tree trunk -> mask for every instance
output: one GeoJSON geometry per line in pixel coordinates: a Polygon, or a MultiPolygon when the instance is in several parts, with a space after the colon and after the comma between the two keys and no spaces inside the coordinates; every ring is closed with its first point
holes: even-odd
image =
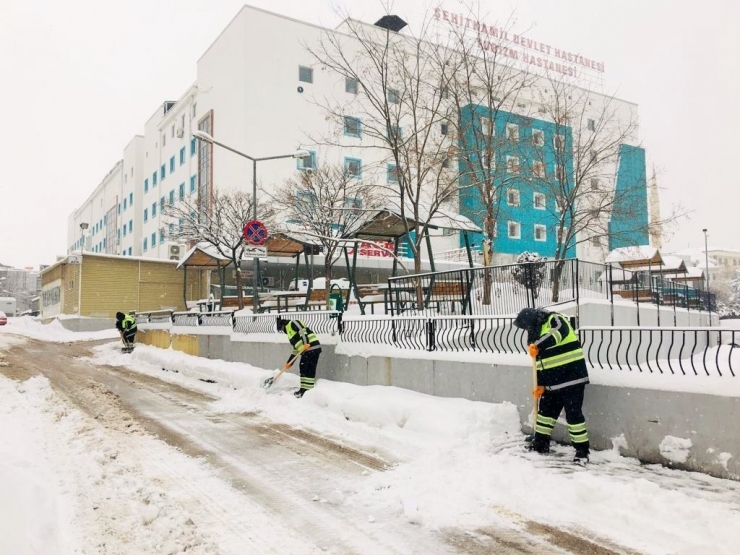
{"type": "MultiPolygon", "coordinates": [[[[424,293],[422,285],[422,280],[417,277],[415,285],[417,301],[417,310],[422,310],[424,303],[424,293]]],[[[419,241],[415,247],[414,260],[414,273],[417,275],[421,273],[422,266],[421,255],[421,241],[419,241]]]]}
{"type": "Polygon", "coordinates": [[[555,303],[559,301],[560,283],[559,283],[562,272],[565,262],[565,260],[561,259],[557,259],[553,269],[552,284],[552,302],[555,303]]]}
{"type": "Polygon", "coordinates": [[[244,309],[244,301],[242,287],[242,281],[241,270],[235,258],[231,260],[235,268],[235,279],[237,292],[238,306],[239,310],[244,309]]]}
{"type": "Polygon", "coordinates": [[[325,257],[324,268],[325,281],[326,299],[325,307],[328,311],[330,308],[330,301],[329,297],[331,293],[332,264],[331,261],[334,253],[327,252],[325,257]]]}

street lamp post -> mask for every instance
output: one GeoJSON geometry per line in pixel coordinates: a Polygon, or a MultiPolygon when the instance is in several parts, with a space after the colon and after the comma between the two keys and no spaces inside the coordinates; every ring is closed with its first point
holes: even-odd
{"type": "Polygon", "coordinates": [[[705,242],[705,256],[706,274],[705,278],[706,284],[706,289],[709,293],[710,279],[709,275],[708,252],[708,246],[707,231],[709,231],[705,228],[701,230],[704,232],[705,242]]]}
{"type": "MultiPolygon", "coordinates": [[[[298,150],[294,153],[281,155],[257,158],[246,154],[229,146],[217,141],[209,134],[200,130],[195,130],[191,135],[202,141],[219,146],[251,161],[253,166],[253,184],[252,182],[253,195],[252,199],[253,205],[253,219],[257,220],[257,162],[288,158],[302,158],[308,156],[310,152],[303,150],[298,150]]],[[[253,257],[253,292],[252,296],[253,314],[256,314],[258,309],[258,283],[259,261],[257,257],[253,257]]]]}
{"type": "Polygon", "coordinates": [[[81,222],[79,226],[81,231],[81,237],[80,252],[83,252],[84,248],[84,233],[87,228],[88,228],[89,224],[85,222],[81,222]]]}

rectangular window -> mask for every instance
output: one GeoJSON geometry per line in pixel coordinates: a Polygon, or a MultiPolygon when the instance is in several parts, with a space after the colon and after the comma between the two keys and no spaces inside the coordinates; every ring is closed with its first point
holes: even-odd
{"type": "Polygon", "coordinates": [[[190,183],[189,194],[191,194],[195,193],[196,189],[196,176],[191,176],[190,179],[190,183]]]}
{"type": "Polygon", "coordinates": [[[170,159],[169,165],[170,169],[170,173],[173,173],[175,170],[175,158],[173,155],[170,159]]]}
{"type": "Polygon", "coordinates": [[[186,156],[186,151],[185,147],[182,147],[179,152],[180,164],[181,166],[184,165],[186,156]]]}
{"type": "Polygon", "coordinates": [[[162,136],[162,147],[165,147],[166,145],[166,133],[163,133],[162,136]]]}
{"type": "Polygon", "coordinates": [[[144,182],[144,192],[147,193],[149,188],[149,181],[147,177],[144,182]]]}
{"type": "Polygon", "coordinates": [[[449,97],[449,88],[446,86],[442,86],[440,89],[440,93],[441,99],[448,99],[449,97]]]}
{"type": "Polygon", "coordinates": [[[518,143],[519,139],[519,127],[518,125],[510,123],[506,125],[506,137],[507,141],[514,143],[518,143]]]}
{"type": "Polygon", "coordinates": [[[361,138],[361,120],[355,117],[345,116],[344,119],[344,135],[356,137],[361,138]]]}
{"type": "Polygon", "coordinates": [[[565,146],[565,136],[560,134],[553,136],[553,141],[554,147],[557,152],[561,152],[564,150],[565,146]]]}
{"type": "Polygon", "coordinates": [[[152,218],[154,218],[156,216],[157,212],[157,204],[155,201],[152,205],[151,212],[152,218]]]}
{"type": "Polygon", "coordinates": [[[558,182],[563,183],[566,181],[566,175],[563,166],[559,164],[556,164],[556,178],[558,182]]]}
{"type": "Polygon", "coordinates": [[[185,196],[185,184],[184,182],[179,185],[179,192],[178,190],[179,196],[179,200],[183,200],[185,196]]]}
{"type": "Polygon", "coordinates": [[[178,221],[178,230],[181,234],[183,231],[183,221],[184,221],[181,217],[178,221]]]}
{"type": "Polygon", "coordinates": [[[297,159],[297,169],[302,170],[312,169],[316,169],[316,153],[313,151],[307,151],[308,155],[302,157],[297,159]]]}
{"type": "Polygon", "coordinates": [[[535,146],[543,146],[545,142],[544,131],[536,129],[532,129],[532,144],[535,146]]]}
{"type": "Polygon", "coordinates": [[[128,229],[129,233],[132,233],[133,227],[133,223],[131,219],[128,224],[128,229]]]}
{"type": "Polygon", "coordinates": [[[122,229],[123,229],[123,237],[126,237],[127,233],[127,228],[125,224],[122,229]]]}
{"type": "Polygon", "coordinates": [[[535,209],[544,210],[546,209],[546,197],[544,194],[535,192],[533,202],[535,209]]]}
{"type": "Polygon", "coordinates": [[[521,239],[521,231],[519,222],[509,221],[507,226],[508,230],[508,238],[513,239],[521,239]]]}
{"type": "Polygon", "coordinates": [[[515,189],[507,189],[507,204],[510,206],[520,206],[520,194],[519,190],[515,189]]]}
{"type": "Polygon", "coordinates": [[[387,101],[392,104],[399,104],[400,102],[400,94],[398,90],[392,88],[388,88],[387,93],[387,101]]]}
{"type": "Polygon", "coordinates": [[[171,135],[174,139],[175,135],[175,124],[172,124],[171,129],[171,135]]]}
{"type": "Polygon", "coordinates": [[[495,170],[495,164],[493,156],[490,152],[482,152],[480,156],[481,164],[484,168],[489,169],[493,171],[495,170]]]}
{"type": "Polygon", "coordinates": [[[313,83],[313,69],[309,67],[303,66],[299,66],[299,81],[307,83],[313,83]]]}
{"type": "Polygon", "coordinates": [[[129,195],[129,205],[133,207],[133,193],[132,191],[129,195]]]}
{"type": "Polygon", "coordinates": [[[193,156],[196,154],[196,143],[197,139],[193,137],[190,142],[190,155],[193,156]]]}
{"type": "Polygon", "coordinates": [[[167,165],[163,164],[160,169],[160,177],[163,181],[165,179],[166,175],[166,166],[167,165]]]}
{"type": "Polygon", "coordinates": [[[143,217],[143,221],[146,222],[148,221],[148,208],[145,208],[144,211],[143,217]]]}
{"type": "Polygon", "coordinates": [[[169,193],[169,205],[173,205],[174,204],[175,194],[174,190],[171,190],[169,193]]]}
{"type": "Polygon", "coordinates": [[[440,126],[440,131],[441,135],[446,136],[448,133],[448,124],[446,123],[441,123],[440,126]]]}
{"type": "Polygon", "coordinates": [[[123,210],[125,211],[127,208],[127,204],[128,200],[129,199],[125,198],[123,200],[123,210]]]}
{"type": "Polygon", "coordinates": [[[129,247],[128,250],[128,255],[131,256],[132,256],[132,247],[129,247]]]}
{"type": "Polygon", "coordinates": [[[160,244],[166,243],[165,242],[166,236],[166,232],[164,227],[160,228],[160,244]]]}
{"type": "Polygon", "coordinates": [[[396,165],[388,164],[387,167],[387,183],[398,183],[398,173],[396,165]]]}
{"type": "Polygon", "coordinates": [[[118,215],[122,214],[121,213],[121,205],[119,202],[118,207],[118,215]]]}
{"type": "Polygon", "coordinates": [[[507,156],[506,159],[506,169],[507,173],[512,174],[518,174],[520,170],[519,157],[507,156]]]}
{"type": "Polygon", "coordinates": [[[362,162],[360,159],[352,158],[345,157],[344,162],[344,167],[346,174],[350,177],[357,178],[361,178],[362,168],[362,162]]]}
{"type": "Polygon", "coordinates": [[[157,185],[157,180],[158,176],[156,170],[152,175],[152,185],[153,187],[157,185]]]}
{"type": "Polygon", "coordinates": [[[546,226],[538,224],[535,224],[534,229],[534,235],[535,241],[543,242],[547,240],[546,231],[546,226]]]}
{"type": "Polygon", "coordinates": [[[197,113],[197,103],[193,103],[192,108],[191,115],[193,118],[196,117],[197,113]]]}
{"type": "Polygon", "coordinates": [[[145,237],[143,240],[143,251],[147,251],[148,249],[148,239],[145,237]]]}
{"type": "Polygon", "coordinates": [[[358,94],[358,81],[349,77],[345,77],[345,92],[352,94],[358,94]]]}
{"type": "Polygon", "coordinates": [[[402,138],[402,127],[398,126],[390,126],[387,130],[387,137],[392,143],[400,141],[402,138]]]}
{"type": "Polygon", "coordinates": [[[538,161],[534,161],[533,164],[533,175],[538,178],[546,178],[546,167],[544,162],[538,161]]]}
{"type": "Polygon", "coordinates": [[[491,119],[486,117],[480,117],[481,129],[481,134],[485,137],[493,136],[493,128],[491,119]]]}
{"type": "Polygon", "coordinates": [[[591,190],[597,191],[600,190],[600,183],[599,179],[595,178],[590,179],[591,190]]]}
{"type": "Polygon", "coordinates": [[[151,235],[151,245],[152,247],[156,246],[156,232],[153,232],[151,235]]]}
{"type": "Polygon", "coordinates": [[[563,211],[563,210],[565,206],[565,202],[563,198],[561,197],[557,197],[556,200],[556,211],[559,212],[563,211]]]}
{"type": "Polygon", "coordinates": [[[174,223],[170,223],[168,227],[169,236],[173,236],[175,228],[174,223]]]}
{"type": "Polygon", "coordinates": [[[591,119],[588,119],[587,122],[587,127],[589,131],[595,131],[595,120],[591,119]]]}
{"type": "Polygon", "coordinates": [[[596,163],[598,158],[598,152],[595,150],[591,150],[590,155],[590,161],[594,163],[596,163]]]}
{"type": "Polygon", "coordinates": [[[599,237],[597,236],[595,236],[591,238],[591,240],[592,246],[597,247],[601,247],[601,241],[599,237]]]}
{"type": "Polygon", "coordinates": [[[160,210],[163,214],[165,208],[166,200],[164,196],[163,195],[160,199],[160,210]]]}

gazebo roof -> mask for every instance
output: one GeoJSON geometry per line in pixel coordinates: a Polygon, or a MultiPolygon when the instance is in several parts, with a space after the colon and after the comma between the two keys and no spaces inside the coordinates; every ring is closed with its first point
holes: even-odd
{"type": "Polygon", "coordinates": [[[293,257],[303,252],[306,247],[314,247],[321,246],[321,242],[316,238],[309,235],[295,225],[287,224],[283,229],[270,235],[265,245],[267,248],[269,256],[274,256],[293,257]]]}
{"type": "Polygon", "coordinates": [[[229,265],[231,260],[217,252],[213,246],[205,244],[198,244],[191,248],[180,260],[176,268],[179,269],[183,267],[196,267],[202,269],[219,269],[229,265]]]}
{"type": "MultiPolygon", "coordinates": [[[[354,235],[360,238],[392,238],[401,237],[407,233],[408,226],[414,224],[413,211],[408,207],[405,212],[405,222],[399,206],[389,203],[375,211],[368,212],[363,221],[358,224],[356,233],[354,235]]],[[[482,232],[481,228],[465,216],[449,210],[438,209],[430,219],[427,207],[420,206],[419,223],[423,225],[427,221],[429,229],[449,229],[459,231],[465,231],[482,232]]]]}
{"type": "Polygon", "coordinates": [[[635,246],[618,248],[610,252],[605,261],[607,263],[618,263],[623,268],[631,268],[646,266],[652,267],[662,264],[663,260],[657,248],[647,245],[635,246]]]}

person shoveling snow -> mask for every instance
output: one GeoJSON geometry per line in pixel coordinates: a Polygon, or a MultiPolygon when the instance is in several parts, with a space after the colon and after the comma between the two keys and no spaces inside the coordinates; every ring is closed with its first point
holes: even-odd
{"type": "Polygon", "coordinates": [[[264,381],[264,388],[269,388],[284,372],[290,368],[297,358],[301,358],[299,366],[300,372],[300,389],[293,394],[300,399],[308,390],[314,388],[316,380],[316,369],[321,351],[321,345],[315,333],[311,330],[301,320],[288,320],[278,317],[276,323],[278,331],[285,333],[294,349],[291,354],[283,369],[275,376],[264,381]]]}

